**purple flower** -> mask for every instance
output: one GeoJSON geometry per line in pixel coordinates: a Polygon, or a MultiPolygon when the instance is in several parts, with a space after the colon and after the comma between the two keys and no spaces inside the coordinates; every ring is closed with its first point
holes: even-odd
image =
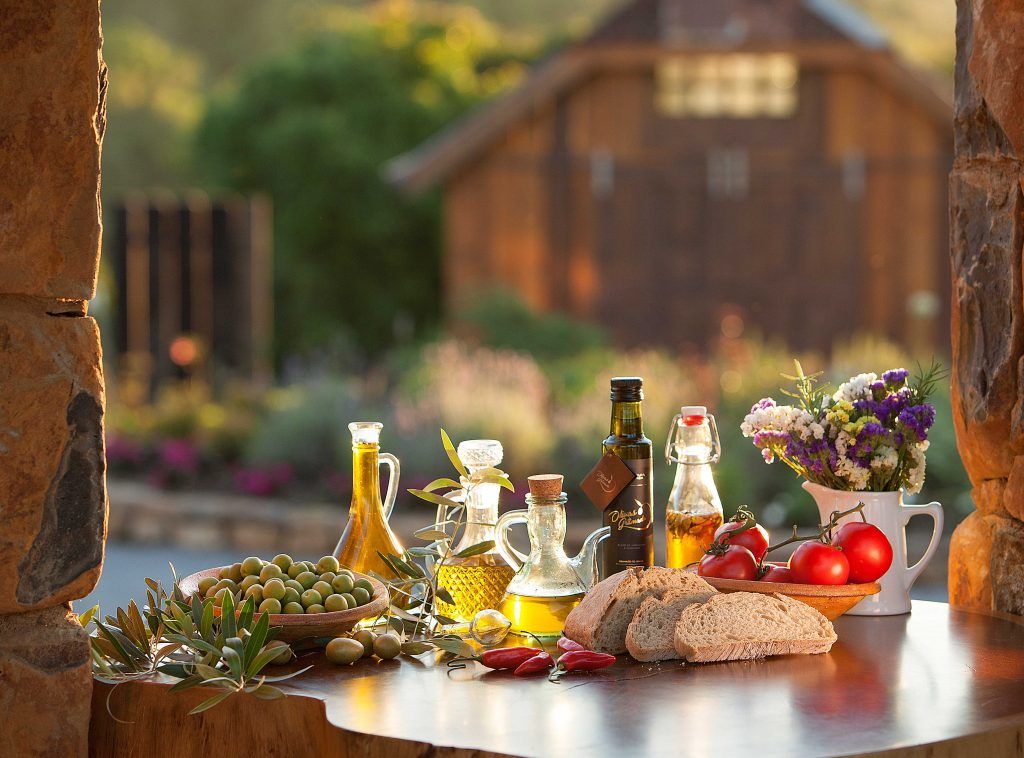
{"type": "Polygon", "coordinates": [[[868,389],[871,391],[873,399],[877,401],[882,400],[886,395],[886,386],[884,382],[879,380],[877,380],[868,385],[868,389]]]}
{"type": "Polygon", "coordinates": [[[935,408],[929,404],[920,405],[907,407],[900,413],[897,420],[904,432],[906,438],[918,442],[926,441],[928,431],[935,422],[935,408]]]}
{"type": "Polygon", "coordinates": [[[114,465],[121,464],[132,466],[140,465],[144,458],[145,452],[141,444],[135,440],[115,434],[109,434],[106,439],[106,454],[108,462],[114,465]]]}
{"type": "Polygon", "coordinates": [[[171,472],[182,474],[194,474],[199,470],[200,454],[198,448],[192,443],[187,440],[177,439],[172,439],[164,442],[161,446],[159,452],[159,462],[171,472]]]}
{"type": "Polygon", "coordinates": [[[904,368],[895,368],[884,372],[882,376],[882,380],[886,386],[892,389],[896,389],[904,386],[909,376],[908,370],[904,368]]]}
{"type": "Polygon", "coordinates": [[[776,402],[771,397],[767,397],[760,400],[751,407],[750,413],[754,413],[760,410],[776,407],[776,402]]]}

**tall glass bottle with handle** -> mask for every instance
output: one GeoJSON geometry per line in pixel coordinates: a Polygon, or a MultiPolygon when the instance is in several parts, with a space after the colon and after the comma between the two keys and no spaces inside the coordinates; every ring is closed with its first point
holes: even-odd
{"type": "Polygon", "coordinates": [[[641,377],[616,377],[611,379],[611,392],[612,410],[609,436],[602,443],[602,454],[614,453],[625,463],[635,477],[604,510],[604,525],[610,527],[610,535],[603,543],[603,575],[607,576],[632,567],[650,567],[654,563],[652,442],[643,433],[642,419],[643,381],[641,377]]]}
{"type": "Polygon", "coordinates": [[[380,435],[383,425],[378,422],[353,422],[348,425],[352,436],[353,468],[353,490],[348,522],[334,553],[342,565],[361,573],[373,571],[387,578],[395,577],[394,573],[377,554],[381,553],[402,554],[403,547],[388,523],[396,498],[400,473],[399,461],[393,454],[380,452],[380,435]],[[380,493],[379,468],[382,464],[390,466],[390,473],[387,494],[382,502],[380,493]]]}
{"type": "Polygon", "coordinates": [[[720,455],[720,444],[714,417],[702,406],[683,406],[671,423],[665,453],[667,462],[678,464],[672,490],[667,503],[666,516],[666,565],[671,568],[681,568],[699,561],[713,541],[715,532],[723,522],[723,511],[719,494],[712,475],[711,465],[718,462],[720,455]]]}

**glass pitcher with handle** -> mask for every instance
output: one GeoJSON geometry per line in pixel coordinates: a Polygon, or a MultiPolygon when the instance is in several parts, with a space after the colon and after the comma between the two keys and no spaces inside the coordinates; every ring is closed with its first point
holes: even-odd
{"type": "Polygon", "coordinates": [[[508,586],[498,609],[512,622],[511,632],[547,637],[560,635],[567,615],[579,602],[594,583],[597,575],[597,547],[610,533],[610,527],[603,527],[591,533],[586,539],[580,553],[574,558],[567,557],[563,544],[566,531],[565,494],[562,490],[563,477],[554,473],[528,477],[530,492],[525,498],[529,509],[511,511],[499,518],[495,530],[496,545],[501,555],[516,572],[508,586]],[[530,552],[528,556],[516,551],[508,541],[508,529],[516,523],[526,523],[530,539],[530,552]]]}
{"type": "Polygon", "coordinates": [[[400,473],[399,461],[393,454],[380,452],[380,435],[383,425],[379,422],[353,422],[348,425],[352,436],[353,468],[353,490],[348,522],[334,552],[340,563],[356,572],[365,573],[372,571],[386,578],[393,578],[395,574],[377,552],[401,555],[404,549],[388,523],[396,498],[400,473]],[[379,467],[382,463],[390,468],[387,493],[381,501],[379,467]]]}

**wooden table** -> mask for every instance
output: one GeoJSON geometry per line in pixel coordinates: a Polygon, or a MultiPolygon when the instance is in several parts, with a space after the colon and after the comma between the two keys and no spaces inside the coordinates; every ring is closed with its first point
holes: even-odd
{"type": "Polygon", "coordinates": [[[338,669],[316,654],[314,669],[286,684],[286,700],[265,702],[247,696],[233,697],[199,717],[185,714],[206,696],[199,688],[168,695],[165,684],[141,682],[116,687],[108,702],[114,714],[132,724],[117,723],[105,712],[109,686],[96,685],[90,743],[93,755],[284,756],[485,756],[489,755],[570,756],[795,756],[873,754],[890,751],[897,755],[1020,755],[1024,737],[1024,625],[1020,619],[959,610],[939,603],[915,602],[913,614],[887,618],[843,617],[835,623],[840,640],[829,654],[709,665],[639,664],[627,659],[602,672],[566,678],[560,685],[486,670],[477,664],[454,674],[413,661],[367,662],[338,669]]]}

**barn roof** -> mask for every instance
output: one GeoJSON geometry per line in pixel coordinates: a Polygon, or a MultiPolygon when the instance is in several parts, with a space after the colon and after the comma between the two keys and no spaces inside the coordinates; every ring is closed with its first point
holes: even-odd
{"type": "Polygon", "coordinates": [[[385,170],[388,180],[406,191],[418,192],[440,182],[484,151],[505,134],[510,125],[542,107],[603,66],[650,61],[665,51],[777,49],[781,47],[805,53],[806,58],[835,61],[821,52],[826,48],[844,47],[856,53],[846,61],[884,79],[941,123],[948,124],[951,117],[950,103],[933,86],[908,70],[891,51],[884,35],[868,18],[841,0],[633,0],[614,13],[591,34],[536,65],[524,84],[479,108],[409,152],[392,159],[385,170]]]}

